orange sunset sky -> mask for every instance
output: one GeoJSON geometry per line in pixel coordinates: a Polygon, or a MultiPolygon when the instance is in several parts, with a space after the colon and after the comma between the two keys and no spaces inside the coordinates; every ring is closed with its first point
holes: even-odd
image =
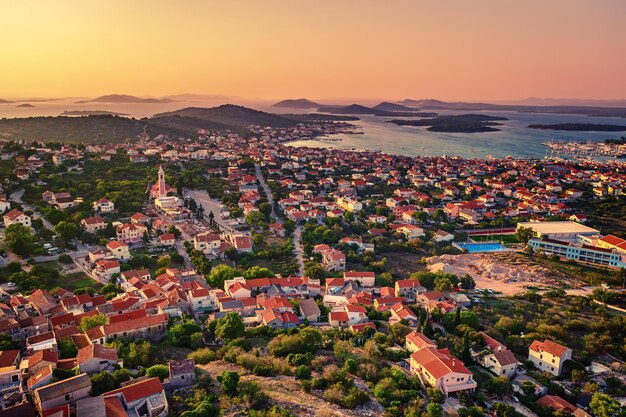
{"type": "Polygon", "coordinates": [[[75,0],[0,0],[0,97],[94,96],[115,93],[158,96],[182,93],[223,94],[259,98],[421,98],[468,100],[521,99],[529,96],[616,99],[626,97],[626,0],[417,0],[399,1],[297,0],[211,1],[115,0],[97,1],[75,0]]]}

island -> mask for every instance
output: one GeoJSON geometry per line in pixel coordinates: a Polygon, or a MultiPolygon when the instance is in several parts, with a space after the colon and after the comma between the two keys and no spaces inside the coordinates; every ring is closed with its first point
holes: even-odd
{"type": "Polygon", "coordinates": [[[170,103],[174,101],[168,98],[142,98],[130,95],[118,94],[111,94],[102,96],[92,99],[76,101],[77,104],[92,103],[124,103],[157,104],[170,103]]]}
{"type": "Polygon", "coordinates": [[[15,107],[24,108],[28,108],[35,107],[35,106],[29,103],[26,103],[18,105],[15,107]]]}
{"type": "Polygon", "coordinates": [[[425,119],[394,119],[386,121],[386,123],[391,123],[402,126],[428,126],[427,131],[454,133],[479,133],[500,131],[494,127],[502,124],[497,121],[509,120],[505,117],[476,114],[462,114],[460,115],[448,115],[425,119]]]}
{"type": "Polygon", "coordinates": [[[589,131],[614,132],[626,131],[626,125],[597,124],[585,123],[562,123],[558,124],[534,124],[528,125],[528,128],[534,129],[549,130],[574,131],[584,132],[589,131]]]}
{"type": "Polygon", "coordinates": [[[104,115],[123,116],[127,116],[130,114],[110,111],[100,110],[67,110],[60,114],[63,116],[83,116],[104,115]]]}

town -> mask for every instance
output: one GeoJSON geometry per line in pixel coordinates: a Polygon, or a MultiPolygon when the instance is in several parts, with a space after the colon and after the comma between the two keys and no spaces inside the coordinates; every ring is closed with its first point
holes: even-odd
{"type": "Polygon", "coordinates": [[[201,131],[194,139],[143,135],[121,144],[3,142],[0,151],[2,232],[0,343],[0,417],[162,417],[166,416],[203,417],[222,415],[270,416],[357,415],[414,416],[609,416],[622,414],[626,403],[625,328],[626,245],[623,210],[626,199],[626,174],[619,162],[442,157],[408,157],[375,152],[288,146],[290,142],[333,133],[344,127],[312,122],[289,128],[250,126],[248,135],[226,131],[201,131]]]}

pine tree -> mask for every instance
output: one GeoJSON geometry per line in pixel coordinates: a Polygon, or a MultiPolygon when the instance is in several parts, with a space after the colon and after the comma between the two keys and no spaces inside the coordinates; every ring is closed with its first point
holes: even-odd
{"type": "Polygon", "coordinates": [[[472,359],[471,355],[469,333],[470,332],[465,332],[463,339],[462,346],[460,354],[460,359],[466,364],[470,363],[472,359]]]}
{"type": "Polygon", "coordinates": [[[456,326],[460,325],[461,323],[461,313],[460,306],[457,306],[456,313],[455,312],[455,317],[454,321],[456,326]]]}

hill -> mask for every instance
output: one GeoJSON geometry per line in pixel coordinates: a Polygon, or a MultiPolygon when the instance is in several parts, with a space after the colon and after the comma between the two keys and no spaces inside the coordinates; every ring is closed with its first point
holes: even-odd
{"type": "Polygon", "coordinates": [[[438,100],[429,99],[419,100],[406,99],[399,102],[397,104],[425,109],[453,110],[458,111],[507,111],[531,113],[579,114],[584,115],[602,117],[617,117],[626,118],[626,107],[607,107],[585,106],[543,106],[521,105],[461,102],[446,102],[438,100]]]}
{"type": "Polygon", "coordinates": [[[344,114],[361,114],[365,115],[370,114],[376,114],[377,110],[357,104],[353,104],[346,106],[332,106],[320,107],[317,111],[323,113],[344,114]]]}
{"type": "Polygon", "coordinates": [[[551,130],[574,131],[594,131],[615,132],[619,132],[626,131],[626,126],[622,125],[600,124],[578,123],[562,123],[560,124],[532,124],[527,127],[534,129],[551,130]]]}
{"type": "Polygon", "coordinates": [[[15,107],[24,108],[30,108],[35,107],[35,106],[29,103],[26,103],[18,105],[15,107]]]}
{"type": "Polygon", "coordinates": [[[61,113],[60,116],[78,116],[101,115],[108,115],[125,116],[129,116],[129,114],[110,111],[102,110],[66,110],[61,113]]]}
{"type": "Polygon", "coordinates": [[[49,142],[90,143],[118,143],[135,137],[142,132],[146,123],[138,120],[115,116],[103,115],[101,116],[67,117],[62,116],[56,117],[39,117],[0,119],[0,137],[4,138],[20,140],[49,142]]]}
{"type": "Polygon", "coordinates": [[[77,101],[75,102],[80,104],[89,103],[141,103],[148,104],[169,103],[174,101],[168,98],[157,99],[153,98],[142,98],[130,95],[116,94],[108,95],[101,96],[93,99],[77,101]]]}
{"type": "MultiPolygon", "coordinates": [[[[398,111],[400,110],[393,111],[383,110],[364,106],[357,104],[353,104],[348,106],[331,106],[319,108],[318,112],[344,115],[345,114],[355,114],[394,117],[433,117],[437,116],[437,113],[416,112],[414,109],[406,108],[411,111],[398,111]]],[[[404,106],[400,106],[401,109],[404,106]]]]}
{"type": "Polygon", "coordinates": [[[13,103],[13,101],[6,100],[4,99],[0,99],[0,104],[13,103]]]}
{"type": "Polygon", "coordinates": [[[403,126],[428,126],[427,130],[435,132],[460,133],[475,133],[499,131],[499,129],[493,127],[501,124],[496,121],[508,120],[503,117],[493,116],[478,114],[464,114],[462,115],[455,115],[439,116],[434,118],[414,120],[396,119],[387,121],[387,123],[392,123],[403,126]]]}
{"type": "Polygon", "coordinates": [[[408,107],[403,105],[394,103],[386,102],[381,102],[381,103],[373,107],[373,109],[384,111],[413,111],[416,109],[414,108],[408,107]]]}
{"type": "Polygon", "coordinates": [[[178,116],[196,119],[206,122],[214,123],[233,128],[246,128],[250,125],[255,125],[275,127],[289,127],[294,126],[299,122],[279,115],[264,112],[236,105],[228,104],[212,108],[190,107],[174,111],[156,114],[153,118],[160,118],[168,116],[178,116]]]}
{"type": "Polygon", "coordinates": [[[287,108],[310,109],[322,107],[323,105],[309,100],[304,98],[299,99],[289,99],[283,100],[272,105],[272,107],[287,108]]]}

